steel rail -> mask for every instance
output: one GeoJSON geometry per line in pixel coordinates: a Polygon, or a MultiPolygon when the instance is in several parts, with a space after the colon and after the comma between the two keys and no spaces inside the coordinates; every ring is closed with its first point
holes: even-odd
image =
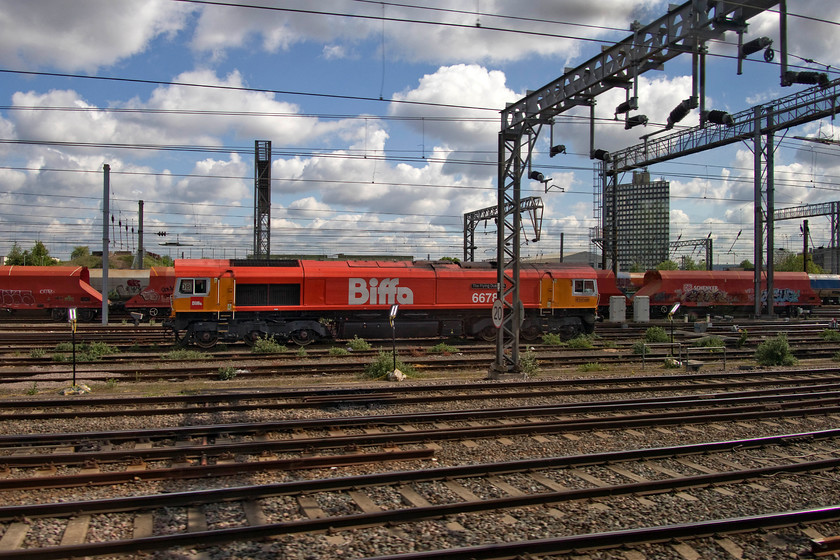
{"type": "MultiPolygon", "coordinates": [[[[295,402],[272,402],[260,399],[258,395],[240,398],[252,402],[246,403],[233,402],[223,403],[221,398],[211,397],[208,404],[199,398],[185,399],[193,403],[185,406],[162,408],[123,408],[138,402],[132,399],[96,399],[57,404],[53,401],[25,406],[26,401],[15,401],[6,408],[9,412],[0,415],[0,420],[51,420],[59,418],[96,418],[116,415],[129,417],[138,416],[203,414],[260,410],[290,410],[333,407],[399,405],[459,401],[481,401],[491,399],[522,399],[592,395],[604,393],[610,394],[719,389],[741,387],[801,385],[794,387],[786,387],[786,391],[825,391],[840,388],[839,377],[814,379],[815,385],[802,385],[802,379],[764,380],[728,384],[720,383],[624,386],[609,385],[601,388],[562,389],[550,390],[546,389],[529,391],[459,394],[454,398],[448,390],[439,395],[401,396],[396,393],[383,391],[361,392],[354,394],[310,396],[295,402]],[[20,408],[51,408],[50,411],[25,412],[20,408]],[[106,405],[120,409],[96,409],[92,407],[106,405]],[[59,407],[64,410],[54,410],[59,407]]],[[[778,394],[777,388],[736,392],[727,392],[726,396],[731,397],[770,394],[778,394]]],[[[639,403],[677,397],[657,397],[647,399],[615,400],[609,402],[615,405],[627,402],[639,403]]],[[[716,398],[719,394],[703,394],[694,398],[716,398]]],[[[156,401],[162,404],[174,402],[170,399],[156,401]]],[[[240,401],[235,397],[227,397],[233,401],[240,401]]],[[[0,447],[4,441],[0,435],[0,447]]],[[[1,410],[5,401],[0,401],[1,410]]]]}
{"type": "MultiPolygon", "coordinates": [[[[793,400],[818,397],[837,398],[836,384],[789,388],[784,390],[812,391],[805,394],[798,392],[782,393],[774,389],[738,392],[703,393],[695,395],[680,395],[617,400],[535,405],[524,407],[503,407],[448,411],[449,410],[370,416],[352,416],[294,419],[264,422],[184,426],[130,430],[116,430],[100,432],[72,432],[33,434],[10,434],[0,435],[0,449],[14,445],[55,445],[66,446],[68,440],[121,442],[126,441],[146,441],[179,438],[212,437],[221,434],[249,434],[285,430],[309,430],[426,423],[449,421],[504,418],[540,415],[545,416],[560,414],[604,412],[638,409],[640,405],[650,408],[669,408],[693,406],[699,404],[706,406],[717,404],[740,404],[758,402],[763,407],[769,407],[768,397],[793,400]]],[[[201,409],[194,409],[190,412],[206,412],[201,409]]]]}
{"type": "Polygon", "coordinates": [[[364,560],[495,560],[531,557],[536,554],[559,554],[582,550],[601,550],[646,543],[666,542],[678,539],[694,539],[709,536],[834,521],[840,518],[840,505],[828,507],[744,517],[695,522],[691,523],[631,529],[571,536],[441,550],[369,557],[364,560]]]}
{"type": "MultiPolygon", "coordinates": [[[[591,377],[583,379],[530,379],[526,381],[504,381],[481,384],[476,382],[447,384],[400,385],[396,391],[402,394],[423,392],[458,393],[465,391],[480,392],[489,395],[501,389],[516,389],[524,387],[537,390],[541,394],[546,394],[547,388],[586,385],[605,385],[612,391],[622,390],[621,385],[635,385],[685,382],[687,385],[673,385],[680,388],[698,387],[697,382],[702,381],[735,379],[731,385],[763,384],[768,376],[785,376],[774,382],[785,383],[792,376],[803,376],[807,379],[812,379],[814,375],[831,375],[827,378],[816,378],[832,381],[840,378],[840,367],[823,368],[755,370],[743,371],[688,373],[599,377],[591,377]],[[743,381],[751,378],[759,378],[759,381],[743,381]]],[[[332,397],[367,395],[375,396],[384,394],[389,397],[396,392],[393,386],[383,387],[369,386],[365,387],[330,387],[287,389],[276,389],[272,387],[252,388],[246,392],[241,389],[227,390],[215,389],[215,393],[195,392],[184,394],[160,396],[108,397],[85,396],[83,400],[61,402],[59,406],[85,408],[100,406],[135,404],[188,403],[223,402],[233,400],[288,399],[310,398],[321,400],[332,397]]],[[[39,408],[54,408],[58,405],[54,399],[0,399],[0,409],[39,408]]]]}
{"type": "MultiPolygon", "coordinates": [[[[795,403],[800,408],[793,408],[794,403],[774,403],[651,414],[600,417],[581,420],[559,420],[488,426],[473,426],[454,428],[435,428],[423,430],[315,437],[255,442],[140,449],[131,449],[38,455],[4,455],[0,459],[6,466],[33,467],[48,464],[82,464],[89,461],[120,461],[129,458],[140,458],[144,460],[161,460],[176,457],[206,457],[224,454],[252,453],[256,450],[276,452],[297,452],[312,449],[349,448],[419,444],[430,441],[500,437],[516,435],[554,433],[565,431],[577,431],[670,425],[688,423],[730,421],[786,416],[805,416],[816,413],[822,415],[840,412],[840,396],[835,393],[832,397],[795,403]]],[[[317,422],[322,427],[346,428],[380,423],[378,418],[351,418],[346,422],[337,422],[333,419],[317,422]]],[[[580,407],[580,412],[592,413],[592,408],[580,407]]],[[[293,421],[284,426],[286,430],[295,429],[293,421]]]]}
{"type": "Polygon", "coordinates": [[[103,485],[136,482],[228,476],[235,476],[243,473],[264,472],[278,470],[289,471],[337,467],[376,463],[429,459],[435,454],[432,449],[417,449],[370,453],[359,453],[261,461],[202,464],[180,467],[157,469],[131,470],[116,472],[97,472],[69,475],[7,478],[0,478],[0,490],[17,490],[74,487],[93,485],[103,485]]]}
{"type": "MultiPolygon", "coordinates": [[[[98,379],[102,380],[114,378],[122,382],[140,382],[167,381],[172,379],[217,378],[220,366],[216,365],[169,366],[165,372],[158,369],[141,370],[133,366],[122,371],[115,369],[114,364],[101,371],[88,369],[78,372],[87,378],[102,374],[98,379]]],[[[255,378],[284,376],[288,377],[317,374],[357,374],[363,367],[358,362],[336,361],[328,362],[318,361],[302,362],[290,359],[289,363],[275,363],[271,365],[249,365],[246,372],[241,373],[241,378],[255,378]]],[[[643,357],[628,350],[600,355],[594,360],[591,352],[559,353],[552,355],[542,354],[537,357],[543,366],[564,366],[581,365],[596,361],[603,364],[637,364],[643,362],[643,357]]],[[[430,358],[422,359],[412,358],[411,363],[438,370],[451,369],[463,369],[474,370],[486,368],[487,356],[466,356],[454,358],[430,358]]],[[[0,384],[26,381],[57,382],[67,382],[71,374],[71,369],[51,370],[45,375],[34,372],[30,369],[0,370],[0,384]]],[[[795,348],[790,351],[800,359],[831,358],[837,352],[822,341],[816,341],[806,347],[795,348]]],[[[727,356],[729,360],[754,359],[754,349],[727,349],[727,356]]],[[[667,351],[657,352],[649,351],[646,360],[668,357],[667,351]]],[[[711,352],[708,356],[717,361],[719,355],[711,352]]],[[[86,367],[98,362],[85,362],[86,367]]]]}
{"type": "Polygon", "coordinates": [[[133,496],[86,501],[0,506],[0,521],[13,519],[24,516],[37,517],[73,515],[83,509],[88,513],[98,513],[155,507],[199,504],[305,493],[333,491],[367,487],[492,475],[499,475],[523,472],[622,463],[637,460],[665,459],[738,450],[750,450],[765,447],[788,445],[840,438],[840,428],[733,440],[606,452],[558,457],[542,458],[432,468],[408,471],[393,471],[364,475],[310,479],[259,485],[187,491],[160,495],[133,496]]]}
{"type": "MultiPolygon", "coordinates": [[[[277,523],[174,534],[116,541],[40,548],[26,550],[0,551],[0,558],[32,558],[45,559],[127,553],[184,546],[206,545],[317,531],[332,531],[374,525],[412,522],[461,514],[554,504],[572,500],[579,500],[622,495],[673,491],[678,489],[704,487],[786,473],[790,474],[840,468],[840,457],[824,460],[677,478],[632,483],[612,486],[567,490],[418,507],[277,523]]],[[[790,519],[789,514],[776,514],[739,519],[738,529],[722,529],[719,521],[699,522],[676,526],[684,531],[692,527],[693,533],[683,532],[682,536],[721,532],[768,526],[767,518],[774,527],[783,518],[790,519]],[[754,524],[758,518],[766,519],[761,525],[749,525],[744,519],[751,519],[754,524]]],[[[820,520],[840,518],[840,505],[816,510],[807,510],[811,517],[804,515],[796,516],[797,524],[805,519],[820,520]]],[[[498,555],[497,544],[483,547],[472,547],[461,550],[474,552],[481,549],[498,555]]],[[[441,558],[502,558],[508,556],[437,556],[441,558]]],[[[537,542],[564,541],[570,537],[538,541],[528,541],[514,545],[520,547],[537,542]]],[[[639,529],[606,533],[614,536],[622,532],[628,537],[643,530],[639,529]]],[[[538,551],[548,553],[539,547],[526,549],[532,554],[538,551]]]]}

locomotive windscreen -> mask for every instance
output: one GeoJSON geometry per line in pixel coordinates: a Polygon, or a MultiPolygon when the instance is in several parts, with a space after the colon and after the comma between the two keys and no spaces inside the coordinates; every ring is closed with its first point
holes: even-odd
{"type": "Polygon", "coordinates": [[[237,283],[235,296],[237,306],[300,306],[300,284],[245,284],[237,283]]]}

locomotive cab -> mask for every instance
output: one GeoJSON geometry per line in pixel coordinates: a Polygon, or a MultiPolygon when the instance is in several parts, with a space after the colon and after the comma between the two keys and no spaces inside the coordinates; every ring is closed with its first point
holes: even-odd
{"type": "Polygon", "coordinates": [[[224,274],[220,277],[189,276],[176,278],[172,299],[172,317],[168,323],[175,333],[185,331],[185,336],[199,347],[211,348],[218,342],[220,335],[224,337],[229,320],[233,317],[235,285],[235,281],[231,274],[224,274]]]}

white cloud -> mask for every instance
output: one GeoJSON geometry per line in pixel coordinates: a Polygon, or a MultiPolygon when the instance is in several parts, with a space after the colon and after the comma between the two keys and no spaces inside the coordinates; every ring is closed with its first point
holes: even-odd
{"type": "Polygon", "coordinates": [[[182,29],[192,8],[185,4],[163,0],[146,0],[139,2],[128,0],[87,0],[83,3],[60,0],[18,1],[2,1],[0,21],[0,62],[15,67],[44,66],[67,70],[95,71],[99,67],[111,65],[145,50],[153,39],[162,36],[171,36],[182,29]]]}
{"type": "MultiPolygon", "coordinates": [[[[645,20],[665,3],[661,0],[603,0],[596,4],[588,0],[566,0],[559,11],[555,0],[532,0],[524,4],[518,0],[486,0],[478,5],[481,13],[476,13],[472,7],[454,6],[441,0],[424,3],[425,9],[407,6],[366,4],[339,0],[326,0],[314,5],[306,0],[293,0],[284,3],[281,10],[250,9],[210,6],[202,9],[193,42],[193,48],[220,56],[228,49],[248,47],[258,36],[262,48],[271,52],[290,49],[295,44],[306,41],[358,43],[365,40],[373,41],[379,50],[383,39],[386,59],[443,64],[459,61],[486,62],[516,61],[529,56],[559,56],[567,60],[580,53],[580,37],[595,38],[609,36],[614,39],[629,36],[629,23],[635,19],[645,20]],[[617,21],[624,22],[619,33],[605,29],[617,21]],[[357,18],[315,14],[319,12],[365,16],[357,18]],[[591,27],[581,27],[564,23],[583,24],[591,27]]],[[[248,3],[257,6],[275,6],[263,1],[248,3]]]]}

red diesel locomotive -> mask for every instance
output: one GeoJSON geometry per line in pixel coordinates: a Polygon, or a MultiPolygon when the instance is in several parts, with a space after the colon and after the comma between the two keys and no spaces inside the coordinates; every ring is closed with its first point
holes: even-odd
{"type": "MultiPolygon", "coordinates": [[[[389,316],[392,305],[400,305],[395,327],[399,337],[476,337],[491,340],[497,335],[491,316],[491,308],[497,296],[496,269],[488,263],[348,261],[276,261],[260,262],[217,260],[176,260],[171,316],[163,325],[173,330],[177,339],[208,349],[220,341],[243,341],[252,344],[262,336],[304,345],[321,338],[389,338],[392,333],[389,316]]],[[[534,340],[545,332],[560,333],[570,337],[582,332],[593,333],[598,296],[594,270],[588,267],[528,265],[521,267],[520,296],[525,312],[521,331],[523,339],[534,340]]]]}

